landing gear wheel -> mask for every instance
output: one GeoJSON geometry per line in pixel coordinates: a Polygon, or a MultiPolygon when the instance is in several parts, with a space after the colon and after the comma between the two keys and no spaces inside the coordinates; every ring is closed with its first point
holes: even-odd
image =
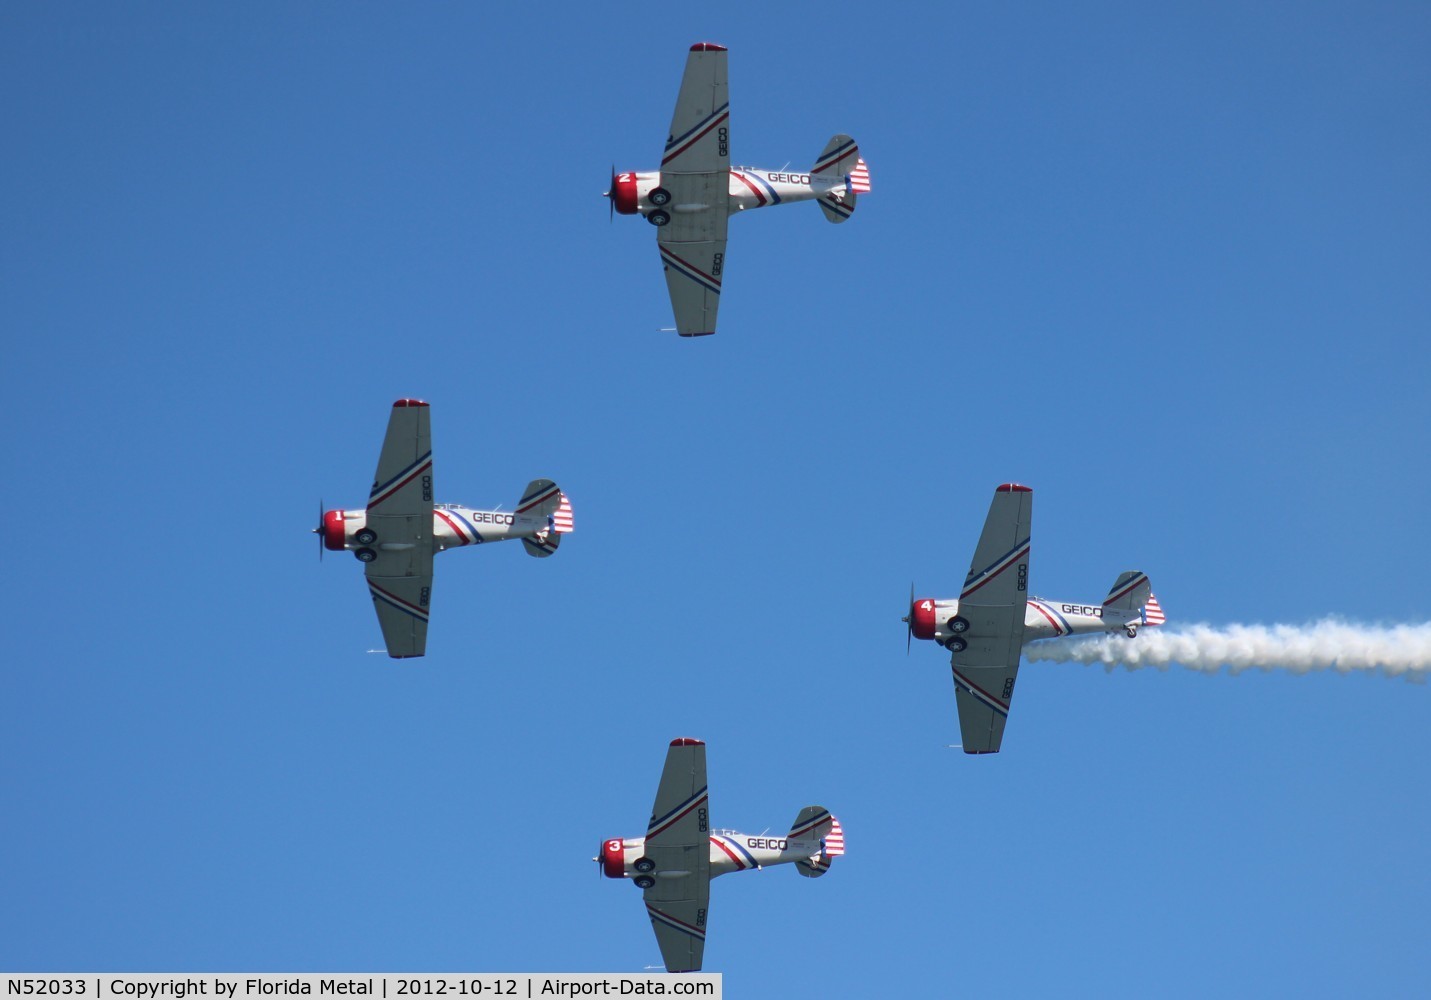
{"type": "Polygon", "coordinates": [[[651,888],[655,883],[655,879],[648,875],[643,875],[633,878],[635,886],[643,890],[651,888]]]}
{"type": "Polygon", "coordinates": [[[970,624],[965,618],[956,615],[948,620],[946,624],[948,629],[952,632],[956,634],[967,632],[970,628],[970,624]]]}
{"type": "Polygon", "coordinates": [[[648,214],[647,219],[651,224],[658,227],[662,227],[666,225],[670,222],[670,217],[668,213],[662,210],[658,210],[648,214]]]}
{"type": "Polygon", "coordinates": [[[648,194],[648,199],[651,204],[657,206],[663,206],[669,202],[671,198],[670,192],[661,187],[656,187],[648,194]]]}
{"type": "Polygon", "coordinates": [[[1137,627],[1134,625],[1129,625],[1124,628],[1125,635],[1130,639],[1136,638],[1137,632],[1137,627]]]}
{"type": "Polygon", "coordinates": [[[956,636],[949,639],[946,644],[946,648],[955,653],[961,652],[967,649],[968,644],[966,640],[956,636]]]}
{"type": "Polygon", "coordinates": [[[370,548],[361,548],[355,551],[355,555],[358,560],[365,563],[370,563],[376,560],[378,554],[370,548]]]}
{"type": "Polygon", "coordinates": [[[654,861],[647,857],[641,857],[634,862],[633,866],[635,870],[641,873],[647,873],[653,871],[655,867],[654,861]]]}
{"type": "Polygon", "coordinates": [[[355,536],[355,540],[362,545],[370,545],[376,540],[376,536],[375,532],[368,528],[363,528],[355,536]]]}

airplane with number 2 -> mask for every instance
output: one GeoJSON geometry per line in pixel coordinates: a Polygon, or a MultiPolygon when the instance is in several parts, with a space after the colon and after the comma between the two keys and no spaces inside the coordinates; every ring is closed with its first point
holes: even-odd
{"type": "Polygon", "coordinates": [[[1101,604],[1064,603],[1028,596],[1031,539],[1032,489],[1009,482],[996,490],[959,599],[911,598],[907,637],[935,641],[950,651],[963,749],[968,754],[996,753],[1000,748],[1024,644],[1038,640],[1078,634],[1120,631],[1134,639],[1140,627],[1163,625],[1166,620],[1145,573],[1130,570],[1121,574],[1101,604]]]}
{"type": "Polygon", "coordinates": [[[726,47],[699,42],[690,49],[659,171],[613,172],[608,196],[613,212],[644,216],[657,230],[657,240],[679,334],[688,337],[714,334],[725,262],[728,217],[745,210],[815,199],[830,223],[842,223],[854,213],[857,195],[871,191],[869,171],[854,140],[843,133],[832,138],[808,172],[731,166],[726,47]]]}
{"type": "Polygon", "coordinates": [[[388,653],[393,658],[421,657],[425,651],[435,553],[448,549],[519,538],[529,555],[544,558],[556,552],[563,534],[574,530],[572,510],[566,495],[549,479],[532,480],[512,512],[474,510],[459,504],[434,504],[429,403],[414,399],[400,399],[394,403],[365,511],[323,510],[316,532],[320,537],[320,550],[351,550],[362,563],[388,653]]]}
{"type": "Polygon", "coordinates": [[[677,738],[670,743],[645,837],[603,840],[597,859],[603,874],[611,878],[630,878],[641,891],[668,972],[690,972],[702,969],[711,879],[723,874],[792,862],[803,877],[818,878],[828,871],[834,859],[844,853],[844,833],[837,819],[821,806],[807,806],[799,812],[788,834],[752,836],[710,826],[704,743],[697,739],[677,738]]]}

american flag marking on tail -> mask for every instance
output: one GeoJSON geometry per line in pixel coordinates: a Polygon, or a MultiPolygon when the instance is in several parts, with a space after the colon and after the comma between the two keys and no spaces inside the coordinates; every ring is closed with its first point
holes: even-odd
{"type": "Polygon", "coordinates": [[[870,193],[871,185],[869,169],[863,158],[859,158],[856,167],[849,175],[851,191],[855,193],[870,193]]]}
{"type": "Polygon", "coordinates": [[[1144,624],[1150,626],[1158,626],[1166,623],[1166,616],[1154,595],[1150,594],[1143,612],[1144,624]]]}
{"type": "Polygon", "coordinates": [[[568,533],[574,531],[574,521],[572,508],[569,499],[563,491],[560,495],[560,505],[552,516],[553,520],[552,530],[558,533],[568,533]]]}
{"type": "Polygon", "coordinates": [[[842,828],[838,820],[831,816],[831,829],[824,839],[822,853],[827,857],[833,857],[842,856],[845,852],[845,842],[842,828]]]}

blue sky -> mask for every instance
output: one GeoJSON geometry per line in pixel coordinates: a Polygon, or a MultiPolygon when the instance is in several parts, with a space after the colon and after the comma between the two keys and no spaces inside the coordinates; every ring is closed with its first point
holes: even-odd
{"type": "Polygon", "coordinates": [[[811,11],[758,6],[695,15],[659,3],[542,9],[514,6],[9,4],[0,11],[3,389],[17,418],[4,436],[9,647],[0,676],[0,967],[12,970],[638,970],[660,959],[636,889],[595,876],[598,841],[642,831],[669,739],[706,739],[716,825],[781,830],[811,802],[842,817],[850,853],[817,883],[780,869],[715,882],[705,968],[724,973],[727,995],[1395,995],[1425,988],[1428,688],[1384,677],[1025,666],[1001,755],[962,756],[946,655],[928,644],[903,652],[906,593],[954,595],[995,484],[1016,479],[1036,488],[1032,588],[1045,596],[1097,600],[1123,568],[1148,571],[1172,622],[1424,621],[1431,237],[1431,11],[1419,4],[1040,4],[931,11],[835,3],[811,11]],[[688,45],[699,39],[730,47],[733,157],[770,168],[808,165],[834,132],[859,139],[876,188],[844,226],[800,205],[733,220],[718,336],[676,339],[651,231],[640,219],[605,219],[607,170],[655,168],[688,45]],[[509,506],[532,477],[555,478],[572,497],[578,530],[549,561],[509,544],[439,559],[428,658],[408,666],[366,653],[380,638],[356,561],[314,553],[316,507],[362,504],[393,398],[431,400],[439,500],[509,506]]]}

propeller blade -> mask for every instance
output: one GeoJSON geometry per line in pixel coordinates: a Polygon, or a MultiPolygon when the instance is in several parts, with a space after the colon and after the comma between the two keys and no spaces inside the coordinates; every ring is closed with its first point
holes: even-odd
{"type": "Polygon", "coordinates": [[[313,531],[318,537],[318,552],[321,564],[324,558],[324,549],[323,522],[325,510],[322,499],[320,497],[320,503],[318,525],[313,531]]]}
{"type": "Polygon", "coordinates": [[[614,161],[611,166],[611,176],[610,183],[607,194],[609,202],[609,224],[614,221],[614,212],[616,181],[616,170],[615,172],[614,161]]]}
{"type": "Polygon", "coordinates": [[[912,630],[913,626],[912,617],[912,611],[914,592],[914,584],[912,580],[911,584],[909,602],[906,607],[911,611],[902,619],[907,625],[907,645],[906,654],[909,655],[912,642],[912,630]]]}

